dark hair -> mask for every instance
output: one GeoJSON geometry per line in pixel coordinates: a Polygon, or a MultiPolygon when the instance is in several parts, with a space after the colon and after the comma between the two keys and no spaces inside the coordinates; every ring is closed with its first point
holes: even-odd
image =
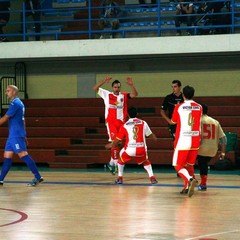
{"type": "Polygon", "coordinates": [[[205,104],[201,103],[202,109],[203,110],[203,114],[207,114],[208,110],[208,106],[205,104]]]}
{"type": "Polygon", "coordinates": [[[189,100],[193,98],[195,90],[194,88],[188,85],[184,87],[183,90],[183,94],[187,100],[188,98],[189,100]]]}
{"type": "Polygon", "coordinates": [[[112,86],[113,88],[114,84],[120,84],[121,85],[120,81],[119,80],[115,80],[112,82],[112,86]]]}
{"type": "Polygon", "coordinates": [[[174,80],[173,79],[172,84],[176,84],[180,87],[182,85],[180,80],[174,80]]]}
{"type": "Polygon", "coordinates": [[[128,114],[130,118],[134,118],[137,116],[137,112],[138,113],[136,108],[134,107],[130,107],[128,110],[128,114]]]}

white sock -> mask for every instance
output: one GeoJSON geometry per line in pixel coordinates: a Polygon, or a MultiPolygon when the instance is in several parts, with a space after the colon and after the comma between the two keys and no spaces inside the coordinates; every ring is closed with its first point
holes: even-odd
{"type": "Polygon", "coordinates": [[[113,160],[114,162],[114,166],[117,166],[118,164],[118,160],[113,160]]]}
{"type": "Polygon", "coordinates": [[[151,164],[144,166],[144,168],[147,172],[149,176],[149,178],[153,176],[153,172],[151,164]]]}
{"type": "Polygon", "coordinates": [[[189,174],[187,170],[184,168],[181,169],[177,172],[180,173],[184,175],[189,181],[191,177],[192,178],[189,174]]]}
{"type": "Polygon", "coordinates": [[[118,176],[121,177],[123,176],[124,167],[125,165],[118,164],[118,176]]]}
{"type": "Polygon", "coordinates": [[[111,158],[109,163],[111,166],[115,166],[114,160],[115,159],[111,158]]]}

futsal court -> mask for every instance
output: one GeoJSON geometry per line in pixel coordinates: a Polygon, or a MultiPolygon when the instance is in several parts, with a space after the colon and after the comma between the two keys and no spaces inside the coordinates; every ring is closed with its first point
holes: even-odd
{"type": "Polygon", "coordinates": [[[140,168],[126,168],[123,185],[113,184],[116,178],[102,168],[83,170],[62,170],[54,171],[46,169],[40,169],[45,181],[37,187],[27,187],[26,185],[33,176],[25,169],[13,169],[6,178],[6,182],[0,189],[0,240],[7,240],[126,240],[207,240],[240,240],[240,170],[225,172],[210,172],[208,183],[208,190],[204,192],[198,192],[196,187],[194,195],[190,198],[179,193],[182,188],[182,180],[176,176],[175,172],[171,170],[155,169],[155,175],[159,182],[155,185],[151,185],[146,173],[140,168]]]}

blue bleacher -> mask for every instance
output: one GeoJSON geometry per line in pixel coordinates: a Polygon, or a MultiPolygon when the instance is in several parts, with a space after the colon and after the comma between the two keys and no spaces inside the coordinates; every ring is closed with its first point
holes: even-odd
{"type": "Polygon", "coordinates": [[[86,0],[72,0],[72,3],[82,3],[86,2],[86,0]]]}
{"type": "Polygon", "coordinates": [[[49,25],[42,25],[41,28],[42,31],[51,31],[49,30],[53,31],[57,31],[60,30],[65,26],[63,25],[51,25],[53,26],[49,25]]]}
{"type": "MultiPolygon", "coordinates": [[[[42,34],[45,31],[59,31],[59,29],[64,29],[64,32],[57,33],[59,37],[62,34],[67,35],[75,31],[76,34],[83,34],[81,32],[85,31],[89,38],[97,37],[100,32],[97,23],[99,19],[98,15],[99,7],[96,1],[91,1],[93,7],[90,11],[87,4],[87,0],[45,0],[42,6],[42,18],[41,16],[42,34]]],[[[176,6],[177,2],[162,2],[160,5],[160,9],[154,5],[154,7],[143,7],[136,4],[123,5],[121,6],[125,13],[120,19],[120,28],[114,31],[118,34],[118,37],[126,37],[126,33],[140,33],[140,32],[148,34],[152,32],[152,36],[156,36],[156,30],[159,37],[161,32],[164,31],[165,35],[175,35],[176,30],[174,21],[176,6]]],[[[223,25],[222,28],[229,29],[231,28],[231,33],[236,33],[240,32],[239,26],[240,18],[240,0],[236,0],[237,2],[232,0],[231,5],[234,13],[228,11],[228,14],[232,14],[232,19],[234,20],[233,25],[223,25]]],[[[202,29],[206,28],[204,20],[198,22],[198,26],[191,28],[200,29],[202,26],[202,29]]],[[[29,21],[28,18],[26,24],[31,31],[30,24],[34,25],[33,20],[29,21]]],[[[106,34],[111,32],[111,26],[108,26],[105,30],[106,34]]],[[[183,25],[183,30],[186,31],[186,25],[183,25]]],[[[11,20],[9,24],[14,25],[14,24],[11,20]]],[[[222,26],[213,26],[219,28],[222,26]]],[[[211,12],[206,14],[211,15],[211,12]]],[[[16,21],[15,25],[19,24],[16,21]]]]}
{"type": "Polygon", "coordinates": [[[66,17],[64,16],[72,17],[74,16],[74,12],[73,11],[65,12],[67,11],[63,12],[56,11],[52,11],[50,12],[44,12],[44,16],[51,17],[63,16],[66,17]]]}
{"type": "Polygon", "coordinates": [[[58,3],[59,4],[67,4],[70,3],[68,4],[73,3],[83,3],[87,1],[85,0],[55,0],[54,2],[58,3]]]}
{"type": "Polygon", "coordinates": [[[56,0],[56,2],[60,4],[62,3],[66,4],[64,3],[68,3],[72,1],[70,0],[56,0]]]}

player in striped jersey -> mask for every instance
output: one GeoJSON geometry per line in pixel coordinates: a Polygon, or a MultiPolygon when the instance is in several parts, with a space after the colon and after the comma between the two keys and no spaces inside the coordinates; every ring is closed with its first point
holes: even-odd
{"type": "MultiPolygon", "coordinates": [[[[138,95],[137,91],[134,86],[133,81],[131,77],[127,77],[127,83],[131,89],[131,93],[125,92],[121,92],[121,84],[118,80],[112,81],[112,92],[111,92],[100,87],[104,84],[108,82],[109,84],[113,77],[107,76],[104,80],[96,84],[93,88],[93,90],[97,91],[100,97],[104,100],[105,108],[105,118],[108,136],[109,136],[109,141],[115,140],[117,134],[120,128],[127,120],[127,116],[128,100],[137,96],[138,95]]],[[[111,148],[111,157],[110,161],[107,166],[112,174],[115,175],[119,153],[119,146],[115,146],[111,148]]]]}
{"type": "Polygon", "coordinates": [[[150,180],[152,184],[156,184],[157,181],[153,173],[152,166],[148,158],[147,152],[146,137],[149,137],[157,140],[156,136],[150,129],[146,122],[138,118],[136,118],[137,114],[137,109],[133,107],[128,109],[129,120],[121,127],[114,141],[106,146],[107,149],[112,146],[116,146],[126,137],[125,146],[121,149],[119,158],[118,163],[118,177],[115,183],[119,184],[123,184],[123,173],[125,164],[129,161],[134,157],[136,161],[139,165],[142,164],[144,168],[147,172],[149,176],[150,180]]]}
{"type": "Polygon", "coordinates": [[[189,86],[185,86],[183,89],[184,102],[175,106],[171,121],[173,124],[177,124],[176,135],[175,134],[174,147],[173,160],[172,164],[179,175],[184,181],[184,187],[181,193],[184,194],[188,194],[190,198],[194,192],[194,188],[197,182],[194,178],[194,166],[196,159],[200,143],[201,124],[200,124],[202,113],[202,109],[201,105],[192,100],[195,91],[193,87],[189,86]]]}

